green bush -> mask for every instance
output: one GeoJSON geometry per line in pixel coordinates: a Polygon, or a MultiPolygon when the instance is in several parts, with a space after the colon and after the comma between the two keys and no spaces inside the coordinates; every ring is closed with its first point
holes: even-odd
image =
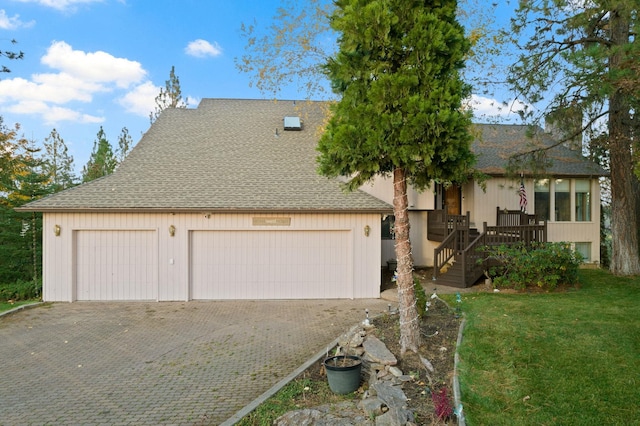
{"type": "Polygon", "coordinates": [[[16,301],[36,299],[39,299],[42,291],[42,280],[35,281],[25,281],[19,280],[12,284],[0,284],[0,301],[7,301],[11,300],[16,301]]]}
{"type": "Polygon", "coordinates": [[[425,291],[423,287],[418,279],[414,277],[414,291],[416,299],[416,303],[418,314],[420,318],[424,318],[427,312],[427,308],[426,305],[427,301],[427,297],[425,291]]]}
{"type": "Polygon", "coordinates": [[[535,243],[528,246],[521,243],[509,246],[503,245],[496,247],[487,247],[486,251],[488,255],[486,260],[490,266],[489,271],[490,276],[493,280],[495,287],[521,289],[528,287],[535,286],[548,290],[552,290],[558,285],[572,285],[577,283],[579,266],[583,262],[580,254],[571,249],[570,245],[566,243],[535,243]]]}

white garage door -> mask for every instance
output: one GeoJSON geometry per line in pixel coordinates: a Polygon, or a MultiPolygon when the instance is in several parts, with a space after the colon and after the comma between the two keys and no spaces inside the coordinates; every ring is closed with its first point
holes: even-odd
{"type": "Polygon", "coordinates": [[[350,231],[193,231],[191,235],[191,299],[292,299],[325,298],[352,298],[351,242],[350,231]]]}
{"type": "Polygon", "coordinates": [[[76,232],[75,256],[76,256],[75,268],[76,300],[157,300],[157,266],[156,233],[152,231],[135,230],[103,231],[86,230],[76,232]]]}

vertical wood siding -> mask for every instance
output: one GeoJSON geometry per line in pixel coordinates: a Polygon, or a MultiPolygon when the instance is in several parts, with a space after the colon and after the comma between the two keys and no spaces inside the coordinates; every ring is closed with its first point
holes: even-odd
{"type": "Polygon", "coordinates": [[[203,231],[223,231],[224,243],[218,242],[218,268],[224,267],[227,272],[233,271],[234,280],[264,280],[259,292],[247,289],[244,298],[281,298],[290,297],[315,298],[338,297],[379,298],[380,282],[380,214],[208,214],[200,213],[115,214],[105,213],[44,213],[43,298],[48,301],[69,301],[98,298],[104,300],[124,300],[148,298],[164,301],[191,299],[192,266],[196,256],[204,256],[194,251],[192,237],[203,231]],[[289,226],[254,226],[253,217],[283,217],[292,219],[289,226]],[[301,281],[303,275],[300,271],[305,268],[310,269],[310,276],[317,281],[306,285],[282,284],[282,277],[292,276],[291,281],[301,281]],[[127,290],[127,282],[136,281],[141,275],[154,277],[155,282],[147,287],[127,290]],[[116,249],[105,248],[119,246],[127,258],[136,258],[135,267],[115,256],[116,249]],[[328,289],[320,288],[317,270],[322,272],[331,284],[328,289]],[[256,269],[256,262],[277,264],[263,276],[264,269],[256,269]],[[92,254],[87,245],[94,238],[100,248],[92,254]],[[92,282],[111,282],[110,289],[87,283],[92,282]],[[62,229],[60,236],[53,236],[53,228],[57,223],[62,229]],[[364,234],[365,224],[372,229],[368,238],[364,234]],[[171,224],[176,228],[175,236],[168,235],[171,224]],[[308,258],[315,247],[318,252],[313,259],[308,258]],[[140,252],[145,245],[151,245],[144,255],[140,252]],[[271,253],[272,247],[281,247],[277,253],[271,253]],[[286,259],[293,259],[290,266],[285,267],[286,259]],[[309,290],[301,294],[301,287],[309,290]]]}

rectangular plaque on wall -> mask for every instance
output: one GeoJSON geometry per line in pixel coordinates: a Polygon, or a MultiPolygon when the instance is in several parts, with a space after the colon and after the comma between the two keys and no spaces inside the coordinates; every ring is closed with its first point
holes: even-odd
{"type": "Polygon", "coordinates": [[[291,222],[291,217],[253,217],[252,222],[253,226],[290,226],[291,222]]]}

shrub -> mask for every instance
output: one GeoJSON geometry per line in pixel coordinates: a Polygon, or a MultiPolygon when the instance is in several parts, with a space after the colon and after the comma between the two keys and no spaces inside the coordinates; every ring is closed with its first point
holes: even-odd
{"type": "Polygon", "coordinates": [[[419,317],[424,318],[427,312],[427,297],[425,291],[418,278],[414,277],[414,291],[416,299],[416,305],[419,317]]]}
{"type": "Polygon", "coordinates": [[[528,246],[521,243],[509,246],[503,245],[496,247],[486,247],[487,256],[486,260],[490,266],[489,273],[496,287],[523,289],[530,286],[536,286],[550,291],[560,284],[572,285],[577,283],[579,265],[583,262],[580,254],[571,249],[570,245],[566,243],[535,243],[528,246]]]}
{"type": "Polygon", "coordinates": [[[19,280],[12,284],[0,284],[0,301],[8,301],[10,300],[17,301],[35,299],[39,299],[42,291],[42,280],[32,281],[27,281],[19,280]]]}

